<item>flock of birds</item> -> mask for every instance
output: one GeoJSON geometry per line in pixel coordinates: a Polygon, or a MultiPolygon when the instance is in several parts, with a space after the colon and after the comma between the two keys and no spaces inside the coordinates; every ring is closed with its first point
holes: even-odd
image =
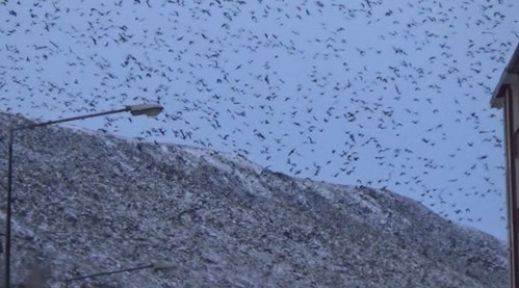
{"type": "Polygon", "coordinates": [[[444,216],[462,223],[468,223],[502,237],[504,233],[504,167],[501,111],[489,109],[490,95],[518,40],[516,4],[513,0],[452,2],[399,0],[313,1],[216,0],[200,1],[167,0],[161,1],[22,1],[2,0],[0,4],[0,109],[47,120],[141,102],[160,102],[167,110],[156,120],[138,120],[120,116],[93,123],[100,131],[138,137],[152,141],[196,145],[240,154],[270,169],[301,177],[338,183],[384,187],[419,200],[444,216]]]}

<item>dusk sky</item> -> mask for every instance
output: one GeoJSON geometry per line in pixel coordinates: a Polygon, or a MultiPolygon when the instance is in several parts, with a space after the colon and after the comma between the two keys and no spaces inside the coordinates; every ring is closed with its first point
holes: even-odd
{"type": "Polygon", "coordinates": [[[21,114],[32,119],[47,120],[105,110],[142,102],[160,102],[166,111],[156,119],[136,118],[130,120],[127,115],[77,122],[73,125],[127,137],[141,137],[146,141],[190,145],[241,154],[262,166],[294,176],[335,183],[386,188],[413,198],[453,221],[480,229],[505,240],[505,172],[502,111],[490,108],[491,93],[519,40],[519,4],[514,0],[490,1],[221,1],[5,1],[0,1],[0,109],[21,114]]]}

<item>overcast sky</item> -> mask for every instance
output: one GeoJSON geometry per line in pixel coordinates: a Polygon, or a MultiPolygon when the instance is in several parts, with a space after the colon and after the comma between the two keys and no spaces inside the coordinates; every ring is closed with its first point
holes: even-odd
{"type": "Polygon", "coordinates": [[[128,137],[143,137],[147,141],[195,145],[244,155],[256,163],[287,174],[335,183],[384,187],[415,199],[456,222],[476,227],[503,239],[506,235],[504,216],[505,189],[502,111],[489,109],[491,92],[518,42],[518,1],[506,0],[491,4],[487,1],[346,1],[257,1],[67,1],[0,1],[0,92],[0,109],[20,113],[28,117],[46,120],[104,110],[144,101],[160,102],[167,110],[157,119],[128,119],[127,115],[74,123],[80,126],[128,137]]]}

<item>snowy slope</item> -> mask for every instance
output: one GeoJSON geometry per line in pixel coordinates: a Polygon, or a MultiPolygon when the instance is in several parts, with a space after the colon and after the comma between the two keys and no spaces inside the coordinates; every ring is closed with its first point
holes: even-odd
{"type": "MultiPolygon", "coordinates": [[[[74,282],[70,287],[196,287],[507,287],[507,259],[504,244],[489,235],[451,223],[415,201],[386,190],[381,191],[362,186],[345,186],[292,177],[260,167],[241,156],[222,153],[207,149],[176,145],[145,143],[74,129],[54,127],[21,132],[15,139],[13,273],[16,284],[26,278],[31,263],[39,263],[48,278],[47,287],[63,287],[63,279],[101,272],[133,267],[159,261],[173,264],[167,271],[142,270],[74,282]]],[[[12,115],[0,114],[0,132],[15,119],[12,115]]],[[[5,149],[5,135],[1,135],[1,149],[5,149]]],[[[5,159],[0,166],[0,173],[5,173],[5,159]]]]}

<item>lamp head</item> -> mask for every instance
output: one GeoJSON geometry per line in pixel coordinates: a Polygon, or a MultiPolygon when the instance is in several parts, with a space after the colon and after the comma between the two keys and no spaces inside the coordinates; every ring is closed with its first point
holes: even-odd
{"type": "Polygon", "coordinates": [[[164,108],[160,105],[155,103],[142,103],[144,104],[131,105],[126,107],[127,109],[133,116],[144,115],[151,117],[157,116],[157,115],[161,113],[164,108]]]}
{"type": "Polygon", "coordinates": [[[168,262],[161,261],[157,261],[157,262],[152,263],[152,268],[155,272],[162,271],[169,271],[174,269],[178,266],[172,263],[168,262]]]}

